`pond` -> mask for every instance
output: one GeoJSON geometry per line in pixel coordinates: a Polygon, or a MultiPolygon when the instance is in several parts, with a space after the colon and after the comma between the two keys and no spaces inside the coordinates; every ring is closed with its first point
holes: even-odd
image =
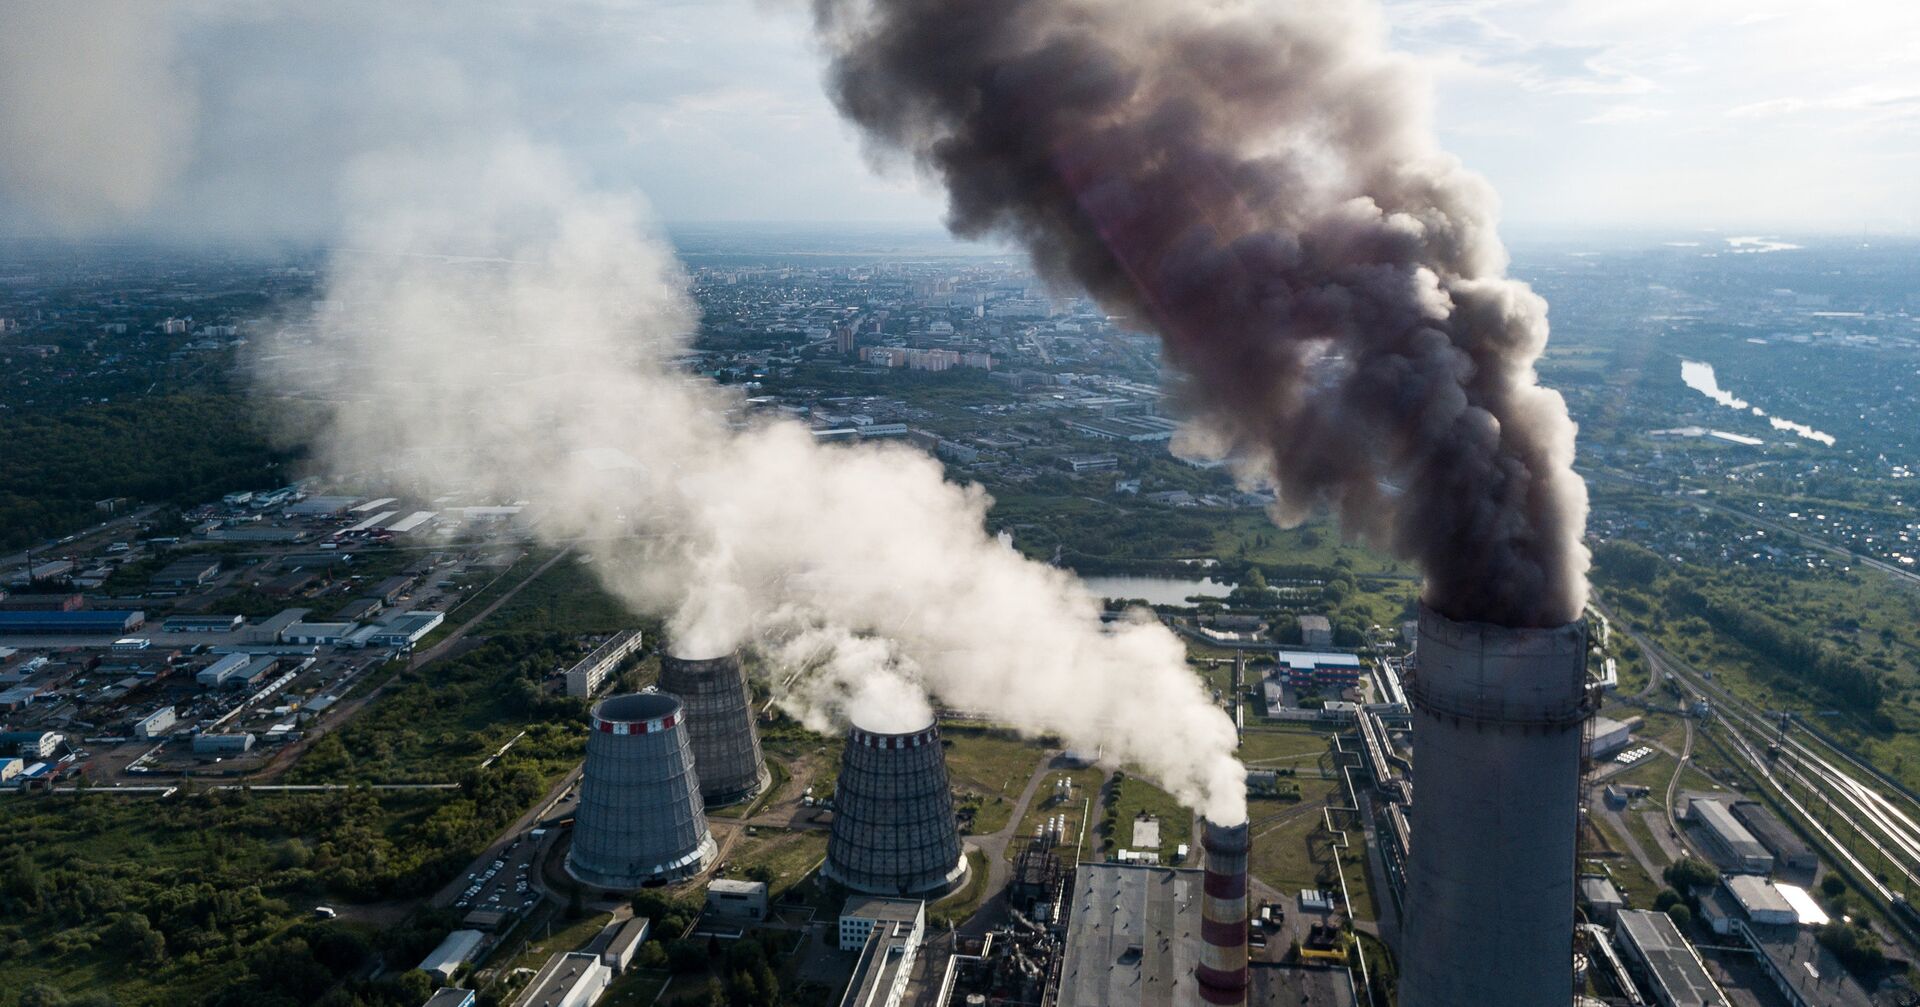
{"type": "Polygon", "coordinates": [[[1141,576],[1091,576],[1082,578],[1088,591],[1098,597],[1109,598],[1143,599],[1150,604],[1176,606],[1186,605],[1188,596],[1223,598],[1230,594],[1235,585],[1211,579],[1183,579],[1141,576]]]}

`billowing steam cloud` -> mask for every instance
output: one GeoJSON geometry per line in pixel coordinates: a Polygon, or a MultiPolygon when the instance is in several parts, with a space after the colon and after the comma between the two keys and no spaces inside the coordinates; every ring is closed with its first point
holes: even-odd
{"type": "Polygon", "coordinates": [[[73,233],[122,222],[150,205],[190,157],[195,99],[173,62],[173,3],[156,0],[91,0],[82,4],[16,0],[0,4],[0,213],[10,205],[24,214],[26,224],[73,233]]]}
{"type": "Polygon", "coordinates": [[[1184,664],[1183,645],[1151,619],[1103,629],[1096,604],[1069,574],[1027,561],[984,533],[985,494],[944,481],[940,464],[901,446],[820,446],[802,425],[748,415],[739,396],[676,368],[696,319],[679,266],[647,232],[636,200],[587,191],[553,155],[511,140],[429,161],[399,156],[368,163],[348,189],[353,213],[316,315],[261,342],[252,365],[262,389],[321,409],[321,459],[332,472],[406,481],[417,492],[530,503],[538,535],[593,557],[592,568],[635,609],[667,615],[679,652],[706,657],[751,642],[769,659],[781,703],[817,728],[853,720],[876,730],[915,729],[931,715],[927,695],[1139,765],[1184,801],[1223,822],[1244,819],[1244,788],[1234,729],[1184,664]]]}
{"type": "Polygon", "coordinates": [[[1574,429],[1559,395],[1538,386],[1533,366],[1546,341],[1545,302],[1506,276],[1490,190],[1434,145],[1419,79],[1385,51],[1376,12],[1358,0],[968,0],[814,0],[817,24],[833,59],[829,85],[839,106],[885,152],[906,152],[947,187],[952,229],[964,236],[1005,235],[1023,242],[1048,277],[1080,287],[1160,333],[1170,360],[1192,378],[1187,404],[1232,459],[1278,485],[1277,519],[1290,523],[1321,507],[1335,511],[1347,531],[1423,566],[1427,602],[1451,617],[1519,626],[1557,625],[1578,618],[1586,597],[1585,486],[1572,472],[1574,429]]]}

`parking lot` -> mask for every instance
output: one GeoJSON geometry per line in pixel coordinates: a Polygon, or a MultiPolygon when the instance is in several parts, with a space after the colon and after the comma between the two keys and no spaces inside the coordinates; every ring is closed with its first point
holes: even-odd
{"type": "Polygon", "coordinates": [[[451,905],[458,910],[487,910],[523,915],[539,904],[542,896],[535,888],[533,859],[538,845],[536,840],[522,836],[497,852],[493,859],[476,862],[467,875],[467,885],[451,905]]]}

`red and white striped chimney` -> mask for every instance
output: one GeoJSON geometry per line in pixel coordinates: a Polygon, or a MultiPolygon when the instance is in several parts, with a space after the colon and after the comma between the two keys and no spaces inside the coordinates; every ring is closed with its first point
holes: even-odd
{"type": "Polygon", "coordinates": [[[1247,1003],[1248,969],[1247,945],[1249,824],[1225,826],[1206,821],[1202,843],[1205,855],[1204,892],[1201,923],[1203,946],[1196,972],[1202,998],[1207,1004],[1243,1007],[1247,1003]]]}

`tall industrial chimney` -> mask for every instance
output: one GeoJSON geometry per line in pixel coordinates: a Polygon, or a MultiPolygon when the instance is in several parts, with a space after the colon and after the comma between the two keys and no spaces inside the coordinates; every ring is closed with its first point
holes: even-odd
{"type": "Polygon", "coordinates": [[[572,844],[565,865],[568,874],[587,884],[611,890],[633,890],[649,883],[678,880],[700,872],[717,852],[702,809],[693,757],[688,744],[681,701],[664,693],[641,693],[608,698],[593,709],[572,844]]]}
{"type": "Polygon", "coordinates": [[[1593,713],[1585,681],[1586,629],[1583,622],[1548,628],[1518,628],[1450,620],[1422,606],[1415,666],[1407,684],[1414,711],[1413,807],[1399,1002],[1405,1007],[1529,1007],[1568,1003],[1572,995],[1574,884],[1582,723],[1593,713]]]}
{"type": "Polygon", "coordinates": [[[768,777],[752,713],[751,698],[738,652],[705,659],[698,659],[662,654],[659,690],[680,697],[686,705],[688,732],[705,804],[712,808],[750,800],[766,786],[768,777]]]}
{"type": "Polygon", "coordinates": [[[1206,821],[1202,841],[1205,858],[1201,928],[1203,945],[1196,973],[1201,997],[1207,1004],[1243,1007],[1247,1002],[1248,972],[1248,884],[1249,824],[1226,826],[1206,821]]]}
{"type": "Polygon", "coordinates": [[[948,772],[936,724],[930,723],[919,729],[900,733],[869,730],[856,724],[849,729],[834,797],[834,814],[822,876],[857,891],[884,896],[927,895],[955,888],[967,874],[968,864],[961,847],[948,772]]]}

